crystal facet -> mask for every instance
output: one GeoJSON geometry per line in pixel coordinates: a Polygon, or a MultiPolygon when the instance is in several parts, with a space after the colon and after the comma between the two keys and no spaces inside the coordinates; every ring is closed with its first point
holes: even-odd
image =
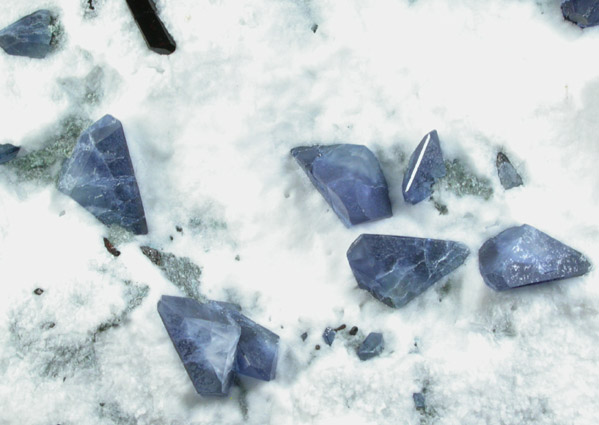
{"type": "Polygon", "coordinates": [[[193,299],[179,297],[163,296],[158,304],[158,311],[166,329],[198,393],[217,396],[227,395],[232,381],[233,373],[232,369],[236,358],[238,344],[241,334],[241,328],[227,313],[224,308],[216,303],[200,304],[193,299]]]}
{"type": "Polygon", "coordinates": [[[324,331],[322,336],[324,341],[327,345],[331,346],[336,336],[336,331],[329,327],[326,327],[324,331]]]}
{"type": "Polygon", "coordinates": [[[78,140],[72,155],[64,164],[58,183],[59,190],[71,197],[106,225],[116,224],[136,234],[146,234],[148,231],[142,202],[121,122],[107,114],[82,133],[78,140]]]}
{"type": "Polygon", "coordinates": [[[402,187],[403,191],[404,200],[412,204],[416,204],[429,197],[432,193],[432,186],[437,178],[445,177],[446,171],[438,135],[436,130],[433,130],[425,136],[411,156],[409,160],[408,167],[404,175],[402,187]]]}
{"type": "Polygon", "coordinates": [[[359,347],[357,351],[358,357],[363,361],[380,355],[384,348],[384,341],[382,333],[371,332],[366,338],[359,347]]]}
{"type": "Polygon", "coordinates": [[[153,0],[127,0],[128,5],[138,26],[141,31],[149,49],[157,53],[167,55],[173,53],[176,48],[176,43],[158,16],[158,14],[153,0]]]}
{"type": "Polygon", "coordinates": [[[497,156],[496,165],[500,181],[502,185],[506,190],[519,186],[523,184],[521,177],[518,173],[505,154],[500,151],[497,156]]]}
{"type": "Polygon", "coordinates": [[[5,163],[15,158],[17,155],[20,149],[21,148],[10,144],[0,144],[0,164],[5,163]]]}
{"type": "Polygon", "coordinates": [[[347,253],[348,261],[359,286],[371,292],[373,296],[391,307],[398,308],[404,305],[423,292],[437,281],[451,272],[463,263],[469,254],[468,248],[459,242],[409,237],[384,235],[363,234],[356,239],[350,247],[347,253]]]}
{"type": "Polygon", "coordinates": [[[561,4],[562,13],[565,19],[570,21],[582,28],[598,25],[599,23],[599,1],[595,0],[563,0],[561,4]]]}
{"type": "Polygon", "coordinates": [[[0,46],[5,50],[7,54],[18,56],[24,56],[32,58],[44,58],[51,50],[51,44],[53,35],[52,24],[54,18],[49,10],[42,9],[35,12],[22,18],[0,31],[0,46]]]}
{"type": "Polygon", "coordinates": [[[486,241],[479,250],[479,269],[486,284],[497,291],[584,275],[590,270],[591,265],[584,255],[533,227],[525,224],[521,226],[508,228],[494,237],[486,241]]]}
{"type": "Polygon", "coordinates": [[[388,194],[388,186],[377,159],[367,147],[361,145],[343,144],[324,146],[297,147],[291,150],[292,155],[307,174],[312,182],[327,201],[342,221],[348,227],[357,224],[376,220],[392,216],[391,205],[388,194]]]}
{"type": "Polygon", "coordinates": [[[425,398],[423,394],[420,392],[416,393],[413,393],[413,398],[414,404],[417,410],[424,410],[426,406],[425,402],[425,398]]]}

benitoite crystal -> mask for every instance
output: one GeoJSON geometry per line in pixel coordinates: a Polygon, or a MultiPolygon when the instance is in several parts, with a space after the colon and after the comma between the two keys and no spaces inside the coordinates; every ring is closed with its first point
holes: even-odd
{"type": "Polygon", "coordinates": [[[292,155],[307,174],[312,182],[347,227],[357,224],[376,220],[392,216],[391,205],[388,194],[388,186],[377,159],[367,147],[361,145],[343,144],[324,146],[297,147],[291,150],[292,155]]]}
{"type": "Polygon", "coordinates": [[[494,237],[486,241],[479,250],[479,269],[486,284],[497,291],[584,275],[590,270],[591,265],[584,255],[533,227],[525,224],[521,226],[508,228],[494,237]]]}
{"type": "Polygon", "coordinates": [[[327,345],[331,346],[335,339],[336,335],[336,331],[333,329],[329,327],[327,327],[323,333],[323,339],[327,345]]]}
{"type": "Polygon", "coordinates": [[[106,225],[116,224],[136,234],[146,234],[148,231],[142,202],[121,122],[107,114],[82,133],[78,140],[72,155],[64,164],[58,183],[59,190],[71,197],[106,225]]]}
{"type": "Polygon", "coordinates": [[[347,253],[347,257],[353,273],[360,287],[369,291],[375,297],[389,306],[398,308],[404,305],[423,292],[437,281],[451,272],[463,263],[469,254],[468,248],[461,243],[450,241],[409,237],[384,235],[363,234],[356,239],[350,247],[347,253]]]}
{"type": "Polygon", "coordinates": [[[233,376],[233,365],[236,357],[238,344],[241,334],[241,328],[226,312],[224,308],[216,303],[200,304],[193,299],[179,297],[163,296],[158,304],[158,311],[166,329],[178,353],[197,392],[203,395],[228,395],[233,376]]]}
{"type": "Polygon", "coordinates": [[[5,28],[0,31],[0,46],[5,50],[7,54],[18,56],[24,56],[32,58],[44,58],[51,50],[51,45],[53,34],[52,24],[54,19],[51,12],[48,10],[42,9],[24,17],[5,28]]]}
{"type": "Polygon", "coordinates": [[[403,191],[404,200],[412,204],[416,204],[429,197],[432,193],[432,186],[437,178],[445,177],[446,171],[437,131],[433,130],[424,137],[415,150],[409,160],[408,167],[404,175],[402,187],[403,191]]]}
{"type": "Polygon", "coordinates": [[[167,55],[173,53],[176,48],[176,43],[158,16],[158,14],[153,0],[127,0],[128,5],[138,26],[141,31],[149,49],[157,53],[167,55]]]}
{"type": "Polygon", "coordinates": [[[382,334],[373,332],[369,334],[359,347],[357,351],[358,357],[363,361],[380,355],[384,348],[384,340],[382,334]]]}
{"type": "Polygon", "coordinates": [[[501,185],[507,190],[519,186],[523,184],[521,177],[518,173],[505,154],[500,151],[497,156],[496,165],[498,172],[499,177],[501,185]]]}
{"type": "Polygon", "coordinates": [[[15,158],[17,155],[20,149],[21,148],[10,144],[0,144],[0,164],[5,163],[15,158]]]}
{"type": "Polygon", "coordinates": [[[419,393],[413,393],[413,398],[414,404],[417,410],[424,410],[426,406],[425,399],[424,395],[422,393],[418,392],[419,393]]]}
{"type": "Polygon", "coordinates": [[[599,23],[599,0],[564,0],[561,4],[562,13],[565,19],[570,21],[582,28],[598,25],[599,23]]]}

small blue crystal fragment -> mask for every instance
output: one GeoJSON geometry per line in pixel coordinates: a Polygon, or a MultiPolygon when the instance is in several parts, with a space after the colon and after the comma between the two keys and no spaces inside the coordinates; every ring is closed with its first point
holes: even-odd
{"type": "Polygon", "coordinates": [[[358,348],[357,353],[359,358],[363,361],[380,355],[384,348],[384,341],[382,333],[371,332],[366,338],[358,348]]]}
{"type": "Polygon", "coordinates": [[[327,345],[331,346],[336,336],[336,331],[329,327],[326,327],[324,331],[322,336],[324,341],[327,345]]]}
{"type": "Polygon", "coordinates": [[[500,151],[497,156],[496,162],[496,166],[498,171],[499,178],[502,185],[506,190],[519,186],[523,184],[521,177],[518,173],[505,154],[500,151]]]}
{"type": "Polygon", "coordinates": [[[404,200],[412,204],[416,204],[429,197],[432,193],[432,186],[437,178],[445,177],[446,171],[438,135],[436,130],[433,130],[425,136],[411,156],[409,160],[408,167],[404,175],[402,187],[403,191],[404,200]]]}
{"type": "Polygon", "coordinates": [[[418,410],[424,410],[426,406],[425,402],[425,398],[423,394],[420,392],[416,393],[413,393],[413,399],[415,407],[418,410]]]}
{"type": "Polygon", "coordinates": [[[275,378],[276,370],[278,359],[279,336],[248,318],[244,315],[240,313],[238,306],[229,303],[215,302],[225,308],[228,315],[241,327],[241,334],[238,346],[238,350],[233,368],[236,373],[265,381],[269,381],[275,378]]]}
{"type": "Polygon", "coordinates": [[[83,132],[79,138],[72,155],[64,164],[59,178],[58,189],[71,197],[106,225],[116,224],[136,234],[146,234],[148,230],[141,198],[130,157],[122,125],[119,121],[110,115],[106,115],[83,132]]]}
{"type": "Polygon", "coordinates": [[[339,144],[326,146],[297,147],[291,150],[292,155],[307,174],[312,182],[347,227],[392,216],[391,205],[388,194],[388,186],[378,161],[372,152],[366,146],[347,144],[339,144]]]}
{"type": "Polygon", "coordinates": [[[15,158],[17,155],[20,149],[21,148],[10,144],[0,144],[0,164],[2,164],[7,162],[15,158]]]}
{"type": "Polygon", "coordinates": [[[486,241],[479,250],[479,269],[486,284],[493,289],[500,291],[518,287],[542,283],[584,275],[590,270],[591,265],[584,255],[533,227],[525,224],[521,226],[508,228],[494,237],[486,241]]]}
{"type": "Polygon", "coordinates": [[[599,24],[599,0],[563,0],[561,4],[561,8],[564,18],[576,24],[582,28],[594,26],[599,24]]]}
{"type": "Polygon", "coordinates": [[[241,334],[241,328],[230,316],[223,307],[214,302],[201,304],[190,298],[163,296],[158,303],[158,312],[197,392],[202,395],[217,396],[227,395],[231,385],[233,374],[233,367],[236,357],[238,344],[241,334]]]}
{"type": "Polygon", "coordinates": [[[24,17],[5,28],[0,31],[0,46],[5,50],[7,54],[19,56],[24,56],[32,58],[44,58],[51,50],[51,43],[53,34],[52,25],[54,18],[49,10],[42,9],[24,17]]]}
{"type": "Polygon", "coordinates": [[[469,254],[469,249],[459,242],[398,236],[366,234],[362,234],[353,242],[348,251],[347,256],[350,266],[360,288],[368,290],[376,298],[388,305],[395,308],[401,307],[423,292],[437,281],[451,272],[463,263],[469,254]]]}

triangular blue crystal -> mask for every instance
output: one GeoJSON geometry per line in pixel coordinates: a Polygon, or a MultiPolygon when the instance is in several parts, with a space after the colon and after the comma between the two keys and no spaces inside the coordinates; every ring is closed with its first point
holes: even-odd
{"type": "Polygon", "coordinates": [[[519,186],[523,184],[521,177],[518,173],[505,154],[500,151],[497,156],[496,165],[498,172],[499,179],[501,184],[504,188],[506,190],[519,186]]]}
{"type": "Polygon", "coordinates": [[[10,161],[16,157],[20,149],[20,147],[12,145],[13,144],[0,144],[0,164],[6,163],[6,162],[10,161]]]}
{"type": "Polygon", "coordinates": [[[330,205],[345,225],[349,227],[353,225],[385,218],[392,215],[387,183],[378,161],[372,152],[366,146],[347,144],[338,144],[334,145],[322,146],[297,147],[291,150],[292,155],[307,174],[314,185],[330,205]]]}
{"type": "Polygon", "coordinates": [[[362,361],[370,359],[377,356],[381,354],[384,348],[384,339],[382,333],[371,332],[366,338],[358,348],[357,351],[358,356],[362,361]]]}
{"type": "Polygon", "coordinates": [[[414,204],[418,203],[427,198],[432,194],[432,186],[437,178],[445,177],[446,171],[437,131],[433,130],[425,136],[411,156],[409,160],[408,167],[404,175],[402,186],[404,200],[409,203],[414,204]]]}
{"type": "Polygon", "coordinates": [[[74,199],[106,225],[116,224],[136,234],[144,234],[148,232],[144,209],[128,149],[122,125],[119,121],[110,115],[106,115],[83,132],[79,138],[72,155],[64,164],[58,183],[59,190],[74,199]]]}
{"type": "Polygon", "coordinates": [[[486,285],[498,291],[584,275],[590,270],[591,265],[584,255],[533,227],[525,224],[521,226],[509,228],[486,241],[479,250],[479,268],[486,285]]]}
{"type": "Polygon", "coordinates": [[[404,305],[423,292],[437,281],[450,273],[464,262],[469,254],[468,248],[459,242],[409,237],[384,235],[363,234],[356,239],[350,247],[347,253],[347,257],[353,273],[360,287],[369,291],[376,298],[392,307],[398,308],[404,305]]]}
{"type": "Polygon", "coordinates": [[[0,31],[0,46],[5,50],[7,54],[19,56],[24,56],[32,58],[43,58],[51,51],[52,31],[52,26],[53,17],[51,11],[42,9],[26,16],[5,28],[0,31]]]}

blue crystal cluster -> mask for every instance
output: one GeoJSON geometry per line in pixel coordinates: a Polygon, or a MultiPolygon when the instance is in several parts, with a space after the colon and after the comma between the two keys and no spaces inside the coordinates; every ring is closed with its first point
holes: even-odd
{"type": "Polygon", "coordinates": [[[407,203],[415,204],[427,199],[432,193],[432,186],[436,180],[446,175],[446,171],[437,131],[433,130],[425,136],[411,156],[409,160],[408,167],[404,175],[402,187],[404,199],[407,203]]]}
{"type": "Polygon", "coordinates": [[[354,241],[347,252],[347,257],[353,273],[360,287],[367,290],[375,297],[389,306],[396,308],[402,307],[443,277],[447,275],[462,264],[469,254],[469,249],[461,243],[452,241],[385,235],[363,234],[354,241]]]}
{"type": "Polygon", "coordinates": [[[561,8],[564,18],[576,24],[582,28],[594,26],[599,24],[599,1],[595,0],[563,0],[561,4],[561,8]]]}
{"type": "Polygon", "coordinates": [[[64,164],[58,183],[59,190],[71,197],[106,225],[116,224],[136,234],[146,234],[148,230],[141,198],[122,125],[119,121],[110,115],[106,115],[83,132],[79,138],[72,155],[64,164]]]}
{"type": "Polygon", "coordinates": [[[526,224],[521,226],[508,228],[494,237],[486,241],[479,250],[479,268],[486,285],[498,291],[574,277],[583,275],[589,271],[591,266],[588,260],[579,252],[573,249],[535,228],[526,224]]]}
{"type": "Polygon", "coordinates": [[[211,396],[223,396],[228,394],[235,373],[267,381],[274,379],[278,357],[278,349],[279,337],[275,334],[241,314],[238,307],[229,303],[211,301],[202,304],[190,298],[167,296],[163,296],[158,304],[158,312],[197,392],[202,395],[211,396]]]}
{"type": "Polygon", "coordinates": [[[518,173],[505,154],[500,151],[497,156],[496,163],[497,170],[501,185],[507,190],[516,187],[520,186],[523,184],[521,176],[518,173]]]}
{"type": "Polygon", "coordinates": [[[370,359],[377,356],[381,354],[384,348],[384,339],[382,333],[371,332],[365,339],[359,347],[358,346],[357,353],[358,357],[363,361],[370,359]]]}
{"type": "Polygon", "coordinates": [[[292,155],[307,174],[314,185],[324,197],[342,221],[347,227],[392,216],[391,205],[388,194],[388,186],[377,159],[367,147],[361,145],[343,144],[324,146],[297,147],[291,150],[292,155]]]}
{"type": "Polygon", "coordinates": [[[15,158],[17,155],[20,149],[20,147],[15,146],[11,144],[0,144],[0,164],[5,163],[15,158]]]}
{"type": "Polygon", "coordinates": [[[22,18],[0,31],[0,46],[8,54],[18,56],[24,56],[32,58],[44,58],[51,50],[51,45],[53,34],[52,25],[54,18],[49,10],[42,9],[35,12],[22,18]]]}

